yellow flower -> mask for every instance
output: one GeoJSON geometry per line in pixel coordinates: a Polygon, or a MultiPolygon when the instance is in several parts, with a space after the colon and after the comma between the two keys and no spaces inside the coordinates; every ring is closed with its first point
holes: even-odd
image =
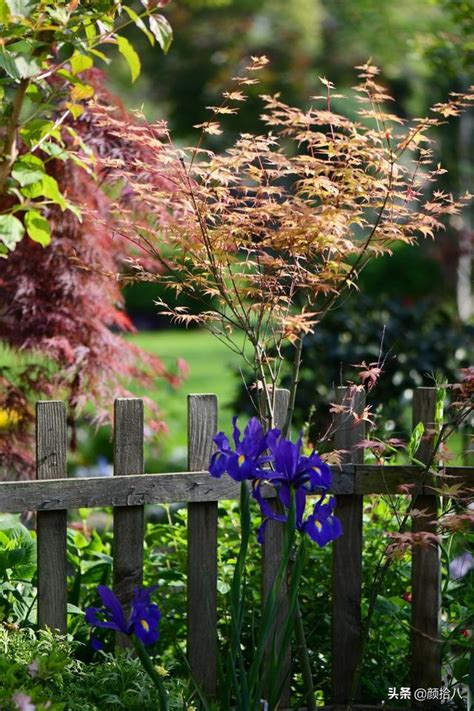
{"type": "Polygon", "coordinates": [[[5,429],[17,423],[19,419],[17,411],[12,410],[8,410],[2,409],[0,412],[0,429],[5,429]]]}
{"type": "Polygon", "coordinates": [[[169,676],[169,672],[164,667],[159,665],[155,665],[155,670],[158,674],[158,675],[162,677],[166,677],[169,676]]]}

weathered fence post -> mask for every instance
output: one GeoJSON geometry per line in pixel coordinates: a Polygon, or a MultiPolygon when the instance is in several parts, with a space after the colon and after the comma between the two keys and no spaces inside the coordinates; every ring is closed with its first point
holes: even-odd
{"type": "MultiPolygon", "coordinates": [[[[62,510],[37,512],[38,592],[38,623],[40,627],[48,627],[66,634],[67,616],[67,583],[66,560],[67,528],[67,510],[62,510]]],[[[65,478],[67,474],[67,424],[65,403],[60,401],[37,402],[36,409],[36,479],[52,479],[65,478]]]]}
{"type": "MultiPolygon", "coordinates": [[[[214,502],[188,503],[187,588],[187,654],[194,678],[206,694],[213,696],[217,690],[217,525],[218,503],[214,502]]],[[[188,395],[188,471],[206,470],[214,447],[213,438],[217,432],[218,412],[218,404],[216,396],[211,394],[195,395],[188,395]]]]}
{"type": "MultiPolygon", "coordinates": [[[[441,680],[440,608],[441,600],[441,569],[439,548],[431,543],[427,548],[415,544],[412,553],[412,608],[411,675],[412,691],[417,689],[440,688],[441,680]]],[[[414,390],[413,409],[413,428],[421,421],[425,427],[425,432],[415,457],[427,465],[431,461],[434,449],[434,441],[436,397],[436,388],[423,387],[414,390]]],[[[422,516],[413,517],[412,528],[413,533],[427,532],[436,534],[436,523],[438,512],[438,500],[436,495],[421,494],[414,500],[414,508],[422,512],[422,516]]]]}
{"type": "MultiPolygon", "coordinates": [[[[361,596],[362,574],[362,524],[363,496],[354,494],[336,495],[336,514],[342,525],[343,535],[333,543],[332,578],[332,628],[331,643],[332,647],[331,666],[332,701],[336,704],[346,704],[351,702],[353,679],[359,660],[361,644],[361,596]]],[[[365,392],[354,388],[338,387],[336,391],[336,403],[346,405],[351,411],[335,414],[336,431],[334,441],[336,449],[348,450],[342,459],[343,463],[363,463],[364,455],[363,448],[354,450],[354,445],[364,439],[365,427],[362,420],[356,424],[352,413],[362,414],[365,404],[365,392]]]]}
{"type": "MultiPolygon", "coordinates": [[[[265,530],[265,538],[262,548],[262,594],[264,604],[267,599],[282,557],[284,534],[284,526],[277,521],[269,521],[265,530]]],[[[288,588],[287,583],[285,579],[278,595],[278,614],[274,627],[270,633],[267,656],[271,654],[271,649],[276,632],[283,629],[285,619],[288,614],[288,588]]],[[[280,387],[275,394],[275,427],[282,428],[285,423],[290,399],[290,391],[280,387]]],[[[282,674],[287,677],[280,700],[280,708],[285,709],[290,703],[291,665],[291,650],[288,651],[282,666],[282,674]]],[[[268,502],[274,510],[278,510],[278,502],[275,498],[268,502]]]]}
{"type": "MultiPolygon", "coordinates": [[[[133,597],[133,589],[142,584],[143,569],[144,507],[139,497],[134,500],[132,496],[129,506],[114,507],[113,566],[113,588],[121,603],[128,607],[133,597]]],[[[144,474],[144,410],[142,399],[116,399],[114,406],[114,475],[131,475],[144,474]]],[[[125,635],[117,634],[116,642],[120,646],[129,646],[129,640],[125,635]]]]}

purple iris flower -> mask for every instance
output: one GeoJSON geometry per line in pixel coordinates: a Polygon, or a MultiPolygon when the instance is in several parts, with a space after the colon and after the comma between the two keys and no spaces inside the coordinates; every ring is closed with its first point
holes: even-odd
{"type": "Polygon", "coordinates": [[[301,498],[308,493],[313,493],[319,490],[324,491],[329,490],[331,483],[331,472],[329,466],[323,462],[314,451],[308,456],[301,454],[302,440],[301,436],[295,444],[286,439],[279,439],[269,432],[268,444],[274,466],[274,471],[265,473],[267,481],[273,485],[278,491],[278,496],[282,504],[286,507],[290,506],[291,491],[299,492],[301,498]]]}
{"type": "Polygon", "coordinates": [[[213,439],[219,450],[213,454],[210,462],[209,471],[213,477],[220,478],[224,473],[228,473],[234,481],[253,480],[266,475],[266,471],[262,469],[263,465],[272,460],[272,456],[264,456],[268,446],[268,438],[272,436],[277,437],[281,431],[274,429],[265,434],[259,420],[255,417],[249,421],[244,431],[242,440],[240,431],[237,426],[237,417],[233,417],[233,432],[234,450],[230,445],[227,436],[222,432],[218,433],[213,439]]]}
{"type": "Polygon", "coordinates": [[[302,524],[302,531],[321,547],[334,540],[342,534],[342,528],[339,519],[333,515],[335,504],[334,497],[329,497],[326,501],[326,497],[322,497],[315,505],[312,514],[302,524]]]}
{"type": "MultiPolygon", "coordinates": [[[[296,527],[301,533],[306,534],[321,547],[334,540],[342,534],[342,528],[339,520],[333,514],[335,503],[333,496],[328,498],[324,495],[315,503],[312,514],[304,518],[307,493],[298,489],[295,493],[296,517],[296,527]]],[[[254,488],[254,495],[260,506],[261,510],[265,517],[259,529],[257,539],[263,545],[265,530],[269,521],[273,520],[284,523],[288,520],[286,513],[278,513],[272,509],[268,499],[263,498],[258,488],[254,488]]]]}
{"type": "Polygon", "coordinates": [[[268,444],[272,459],[274,470],[265,470],[262,478],[253,483],[253,496],[258,502],[265,517],[258,534],[258,539],[262,544],[266,526],[269,520],[287,522],[287,513],[277,513],[262,495],[261,486],[266,482],[275,487],[279,501],[286,511],[290,508],[292,493],[295,497],[296,528],[321,546],[338,537],[342,532],[340,522],[332,513],[334,509],[334,501],[331,497],[325,504],[325,493],[329,490],[331,483],[331,470],[314,451],[309,456],[301,455],[302,441],[301,436],[295,445],[290,440],[280,439],[269,432],[268,444]],[[304,520],[307,496],[321,490],[323,496],[315,505],[312,514],[304,520]]]}
{"type": "MultiPolygon", "coordinates": [[[[89,607],[86,611],[86,620],[91,626],[119,631],[129,636],[134,635],[145,645],[153,644],[159,639],[159,624],[161,613],[157,605],[151,602],[151,593],[158,587],[135,589],[130,614],[127,620],[122,606],[113,591],[106,586],[99,585],[97,591],[105,608],[89,607]]],[[[97,639],[93,637],[92,644],[95,649],[100,648],[100,644],[97,639]]]]}

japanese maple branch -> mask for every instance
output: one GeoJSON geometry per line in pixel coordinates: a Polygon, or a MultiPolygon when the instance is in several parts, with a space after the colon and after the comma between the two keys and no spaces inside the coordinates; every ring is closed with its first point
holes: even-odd
{"type": "Polygon", "coordinates": [[[299,382],[299,376],[302,357],[302,351],[304,336],[302,333],[298,338],[295,348],[292,370],[292,376],[290,388],[290,393],[288,410],[282,433],[283,438],[287,437],[290,429],[295,407],[296,395],[299,382]]]}

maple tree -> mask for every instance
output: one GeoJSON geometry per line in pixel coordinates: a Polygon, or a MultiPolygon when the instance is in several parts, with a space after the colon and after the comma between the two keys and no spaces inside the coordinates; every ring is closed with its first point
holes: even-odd
{"type": "MultiPolygon", "coordinates": [[[[347,288],[356,288],[358,275],[370,259],[390,252],[395,243],[413,244],[420,238],[431,237],[443,226],[442,217],[456,214],[471,197],[467,194],[457,199],[436,186],[445,169],[433,163],[429,131],[472,104],[474,93],[453,94],[447,102],[434,105],[429,117],[407,122],[386,109],[391,98],[377,79],[378,69],[369,63],[359,67],[359,83],[355,90],[360,104],[359,117],[353,121],[333,109],[331,101],[341,98],[327,79],[322,78],[323,95],[312,97],[312,106],[306,110],[289,106],[278,96],[263,96],[262,132],[242,134],[222,155],[205,148],[204,137],[221,133],[220,117],[238,113],[238,105],[246,99],[245,88],[259,82],[254,76],[269,60],[254,56],[246,71],[234,79],[234,88],[224,93],[221,105],[210,107],[211,118],[198,127],[203,132],[197,146],[185,149],[175,146],[165,123],[138,126],[131,138],[137,147],[146,148],[152,162],[136,157],[131,165],[122,163],[122,170],[140,203],[147,206],[146,219],[116,203],[117,232],[161,264],[158,275],[137,259],[134,265],[137,280],[159,281],[179,296],[183,294],[199,302],[203,297],[214,297],[211,306],[196,314],[184,306],[162,306],[164,312],[180,323],[201,323],[240,354],[254,369],[256,387],[262,392],[269,418],[273,422],[274,400],[283,362],[282,345],[289,341],[294,347],[290,408],[285,430],[289,429],[298,379],[303,338],[324,318],[347,288]],[[175,187],[171,197],[162,190],[150,190],[149,175],[158,177],[175,187]],[[159,227],[149,215],[161,216],[164,203],[174,215],[167,225],[159,227]],[[243,333],[249,348],[243,347],[238,333],[243,333]]],[[[104,115],[104,124],[123,137],[130,132],[125,121],[104,115]]],[[[263,415],[260,401],[254,404],[263,415]]]]}
{"type": "MultiPolygon", "coordinates": [[[[100,163],[105,156],[129,160],[136,147],[126,140],[106,131],[101,124],[101,112],[90,105],[74,122],[74,131],[80,142],[95,157],[96,165],[93,173],[72,161],[59,158],[48,161],[47,174],[61,186],[71,203],[86,205],[102,220],[92,219],[86,211],[80,221],[73,212],[63,212],[60,206],[51,206],[47,214],[52,236],[51,244],[44,246],[30,239],[23,239],[2,263],[0,274],[0,339],[13,350],[12,361],[0,368],[0,408],[5,420],[0,429],[0,468],[10,476],[15,472],[22,476],[30,476],[33,470],[33,454],[32,425],[35,417],[31,402],[42,397],[60,397],[68,400],[71,424],[88,403],[94,405],[94,418],[97,423],[109,421],[113,397],[131,395],[126,384],[132,380],[150,387],[159,377],[176,386],[180,382],[183,368],[166,369],[159,359],[141,350],[122,335],[135,330],[125,311],[120,283],[110,275],[125,269],[130,250],[128,244],[115,237],[107,188],[116,178],[114,171],[100,163]]],[[[117,100],[104,87],[104,76],[99,70],[88,70],[86,79],[94,88],[97,105],[128,120],[132,119],[117,100]]],[[[165,427],[152,400],[145,399],[153,414],[151,424],[156,429],[165,427]]],[[[11,199],[4,195],[0,198],[0,207],[8,209],[11,199]]],[[[124,190],[122,197],[123,204],[130,204],[131,198],[124,190]]]]}
{"type": "MultiPolygon", "coordinates": [[[[166,53],[172,38],[171,26],[159,10],[168,3],[143,0],[141,9],[109,0],[97,4],[46,0],[0,0],[0,103],[2,120],[0,128],[0,338],[13,352],[0,369],[0,470],[7,475],[31,476],[33,464],[31,432],[34,416],[31,402],[40,397],[62,397],[68,400],[71,425],[88,402],[93,406],[96,423],[108,419],[112,397],[127,394],[126,381],[134,379],[147,385],[161,377],[176,385],[180,380],[179,366],[170,373],[157,358],[147,355],[120,335],[134,330],[126,314],[120,287],[109,275],[124,268],[128,246],[113,236],[108,190],[116,174],[102,163],[104,156],[128,159],[135,146],[100,127],[98,112],[86,102],[94,95],[96,104],[133,123],[120,102],[105,89],[104,74],[95,64],[111,62],[107,47],[115,47],[128,65],[132,82],[140,73],[140,58],[124,31],[132,24],[166,53]],[[102,218],[101,225],[80,210],[84,204],[102,218]]],[[[123,192],[122,203],[130,203],[132,197],[123,192]]],[[[165,427],[155,418],[155,427],[165,427]]]]}

